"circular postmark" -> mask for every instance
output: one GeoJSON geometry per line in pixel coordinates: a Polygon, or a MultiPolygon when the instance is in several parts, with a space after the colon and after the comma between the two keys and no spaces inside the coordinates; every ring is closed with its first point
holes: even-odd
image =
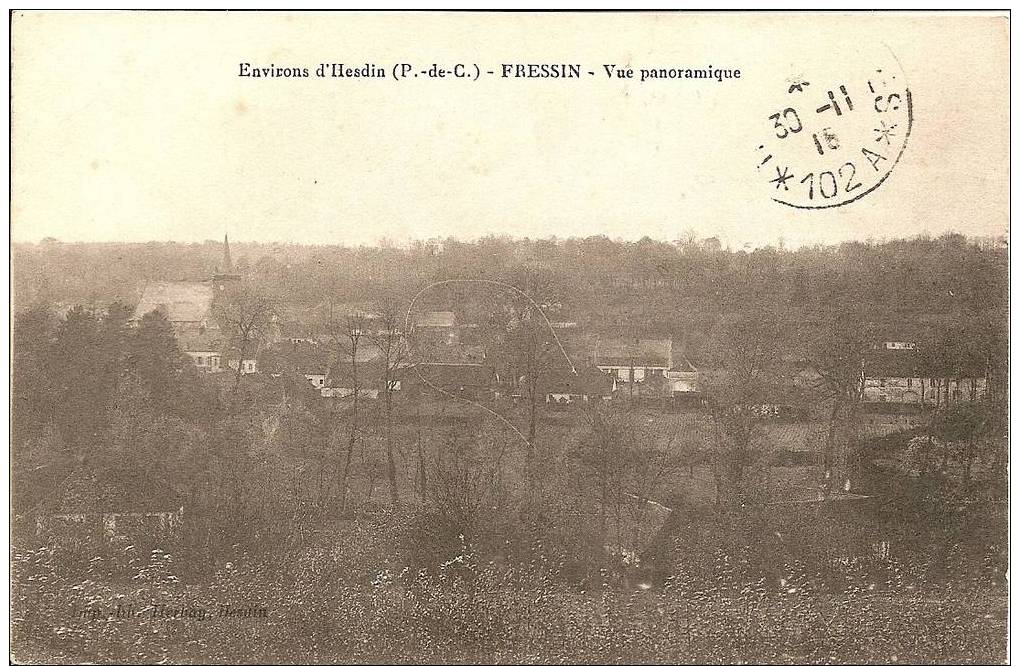
{"type": "Polygon", "coordinates": [[[912,126],[912,101],[906,78],[897,66],[858,66],[852,74],[796,75],[785,82],[763,122],[766,131],[756,150],[758,178],[774,201],[796,208],[817,209],[846,205],[874,191],[888,178],[905,150],[912,126]]]}

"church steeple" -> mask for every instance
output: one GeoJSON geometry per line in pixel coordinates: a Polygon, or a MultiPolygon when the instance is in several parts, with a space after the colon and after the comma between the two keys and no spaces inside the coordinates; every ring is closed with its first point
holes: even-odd
{"type": "Polygon", "coordinates": [[[213,281],[217,282],[232,281],[236,281],[241,279],[240,275],[234,271],[233,265],[230,252],[228,236],[225,232],[224,239],[222,265],[219,266],[217,271],[213,276],[213,281]]]}
{"type": "Polygon", "coordinates": [[[221,267],[221,273],[225,274],[229,274],[233,272],[233,267],[230,252],[228,237],[225,232],[224,239],[224,247],[223,264],[221,267]]]}

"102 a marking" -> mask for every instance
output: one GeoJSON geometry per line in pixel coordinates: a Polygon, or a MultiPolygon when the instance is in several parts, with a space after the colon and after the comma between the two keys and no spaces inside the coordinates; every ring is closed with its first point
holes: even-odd
{"type": "MultiPolygon", "coordinates": [[[[818,187],[817,189],[822,198],[827,199],[835,198],[839,193],[840,184],[844,185],[844,193],[850,193],[862,186],[861,182],[855,180],[856,168],[852,162],[847,162],[838,168],[836,173],[829,171],[820,172],[817,176],[818,187]]],[[[800,182],[802,184],[807,183],[809,201],[814,199],[815,190],[816,174],[812,172],[806,175],[800,182]]]]}

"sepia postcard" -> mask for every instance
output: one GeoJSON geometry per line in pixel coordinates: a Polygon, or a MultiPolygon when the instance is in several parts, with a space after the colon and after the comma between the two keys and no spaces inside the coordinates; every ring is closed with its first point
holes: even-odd
{"type": "Polygon", "coordinates": [[[10,11],[10,351],[9,660],[20,664],[493,663],[1005,663],[1009,661],[1009,376],[1010,12],[15,10],[10,11]]]}

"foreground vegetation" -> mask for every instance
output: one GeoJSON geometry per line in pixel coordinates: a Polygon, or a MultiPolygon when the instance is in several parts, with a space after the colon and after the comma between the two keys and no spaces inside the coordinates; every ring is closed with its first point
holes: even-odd
{"type": "MultiPolygon", "coordinates": [[[[880,563],[851,557],[838,566],[845,582],[842,591],[822,591],[805,562],[791,561],[785,578],[771,581],[750,573],[746,561],[717,550],[707,558],[710,574],[693,575],[683,567],[658,581],[635,583],[621,567],[604,568],[581,581],[568,582],[566,562],[536,556],[522,561],[486,561],[468,548],[434,568],[380,568],[387,531],[406,523],[405,517],[382,515],[350,532],[366,538],[285,553],[272,565],[244,560],[220,564],[200,582],[188,582],[184,564],[159,550],[136,557],[93,556],[85,570],[73,575],[59,554],[42,546],[16,555],[13,622],[16,661],[64,663],[86,659],[101,662],[243,662],[326,663],[338,661],[635,663],[642,662],[730,663],[749,660],[782,663],[814,662],[993,663],[1005,658],[1005,593],[991,569],[975,569],[955,583],[927,580],[923,568],[893,559],[880,563]],[[152,618],[150,607],[205,609],[210,617],[152,618]],[[222,605],[266,609],[265,617],[221,617],[222,605]],[[142,611],[141,617],[113,618],[117,604],[142,611]]],[[[961,559],[953,565],[974,565],[961,559]]]]}

